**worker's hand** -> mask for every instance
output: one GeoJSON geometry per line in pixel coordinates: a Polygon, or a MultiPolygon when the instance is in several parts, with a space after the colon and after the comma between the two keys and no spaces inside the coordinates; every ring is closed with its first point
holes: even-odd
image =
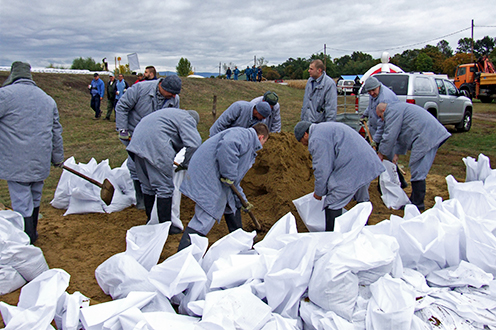
{"type": "Polygon", "coordinates": [[[372,140],[370,143],[371,147],[375,149],[377,148],[377,143],[376,142],[372,140]]]}
{"type": "Polygon", "coordinates": [[[220,181],[227,186],[229,186],[229,187],[233,185],[234,183],[234,181],[227,178],[221,178],[220,181]]]}
{"type": "Polygon", "coordinates": [[[188,168],[188,166],[186,165],[181,164],[177,165],[177,166],[175,170],[175,172],[178,172],[183,170],[187,170],[188,168]]]}
{"type": "Polygon", "coordinates": [[[368,121],[368,117],[366,116],[362,116],[364,117],[360,117],[360,122],[365,123],[369,122],[368,121]]]}
{"type": "Polygon", "coordinates": [[[241,207],[241,210],[245,212],[247,212],[251,211],[251,210],[254,206],[254,205],[247,201],[246,203],[247,203],[246,207],[244,206],[241,207]]]}
{"type": "Polygon", "coordinates": [[[399,159],[399,155],[395,154],[393,157],[392,163],[395,164],[397,164],[399,159]]]}
{"type": "Polygon", "coordinates": [[[313,197],[316,199],[320,201],[321,199],[322,201],[322,196],[315,195],[317,194],[314,192],[313,197]]]}
{"type": "Polygon", "coordinates": [[[119,132],[119,139],[127,141],[129,141],[131,136],[130,135],[127,129],[121,129],[119,132]]]}
{"type": "Polygon", "coordinates": [[[379,152],[377,154],[381,161],[385,160],[384,159],[384,155],[379,152]]]}

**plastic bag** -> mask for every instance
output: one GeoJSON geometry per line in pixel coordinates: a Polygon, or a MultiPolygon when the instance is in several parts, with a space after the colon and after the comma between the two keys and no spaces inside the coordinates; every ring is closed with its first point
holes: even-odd
{"type": "Polygon", "coordinates": [[[307,228],[309,232],[320,232],[325,231],[325,214],[323,208],[325,196],[324,195],[321,200],[314,199],[313,192],[292,201],[307,228]]]}
{"type": "Polygon", "coordinates": [[[380,174],[379,181],[382,194],[381,197],[385,205],[389,208],[397,210],[406,205],[406,204],[410,204],[410,200],[402,188],[398,177],[397,170],[397,166],[388,160],[385,160],[382,162],[386,170],[380,174]]]}

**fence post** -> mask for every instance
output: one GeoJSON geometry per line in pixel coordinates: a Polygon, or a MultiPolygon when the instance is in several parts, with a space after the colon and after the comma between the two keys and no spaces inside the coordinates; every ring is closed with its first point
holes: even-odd
{"type": "Polygon", "coordinates": [[[213,121],[217,120],[216,119],[216,109],[217,97],[214,93],[213,98],[213,105],[212,109],[213,121]]]}

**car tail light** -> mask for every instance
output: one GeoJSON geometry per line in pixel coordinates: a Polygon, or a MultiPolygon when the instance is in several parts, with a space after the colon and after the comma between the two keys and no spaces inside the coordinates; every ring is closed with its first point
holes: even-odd
{"type": "Polygon", "coordinates": [[[355,111],[358,112],[359,110],[359,99],[358,94],[355,99],[355,111]]]}
{"type": "Polygon", "coordinates": [[[415,104],[415,100],[413,99],[408,99],[407,98],[406,103],[415,104]]]}
{"type": "Polygon", "coordinates": [[[359,131],[359,134],[364,138],[366,137],[366,133],[364,127],[361,127],[359,131]]]}

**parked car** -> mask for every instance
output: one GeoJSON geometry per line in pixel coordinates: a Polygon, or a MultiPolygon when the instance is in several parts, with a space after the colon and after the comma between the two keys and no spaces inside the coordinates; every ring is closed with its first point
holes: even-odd
{"type": "Polygon", "coordinates": [[[337,93],[340,94],[351,94],[353,91],[354,80],[348,80],[342,79],[337,82],[337,93]]]}
{"type": "MultiPolygon", "coordinates": [[[[471,100],[465,96],[465,94],[457,89],[453,82],[441,75],[414,73],[386,73],[374,75],[381,83],[389,88],[398,96],[399,100],[418,105],[423,108],[437,118],[442,125],[455,125],[456,129],[461,132],[466,132],[470,130],[472,122],[472,116],[473,106],[471,100]]],[[[363,113],[368,105],[370,95],[361,87],[358,99],[358,112],[363,113]]]]}

